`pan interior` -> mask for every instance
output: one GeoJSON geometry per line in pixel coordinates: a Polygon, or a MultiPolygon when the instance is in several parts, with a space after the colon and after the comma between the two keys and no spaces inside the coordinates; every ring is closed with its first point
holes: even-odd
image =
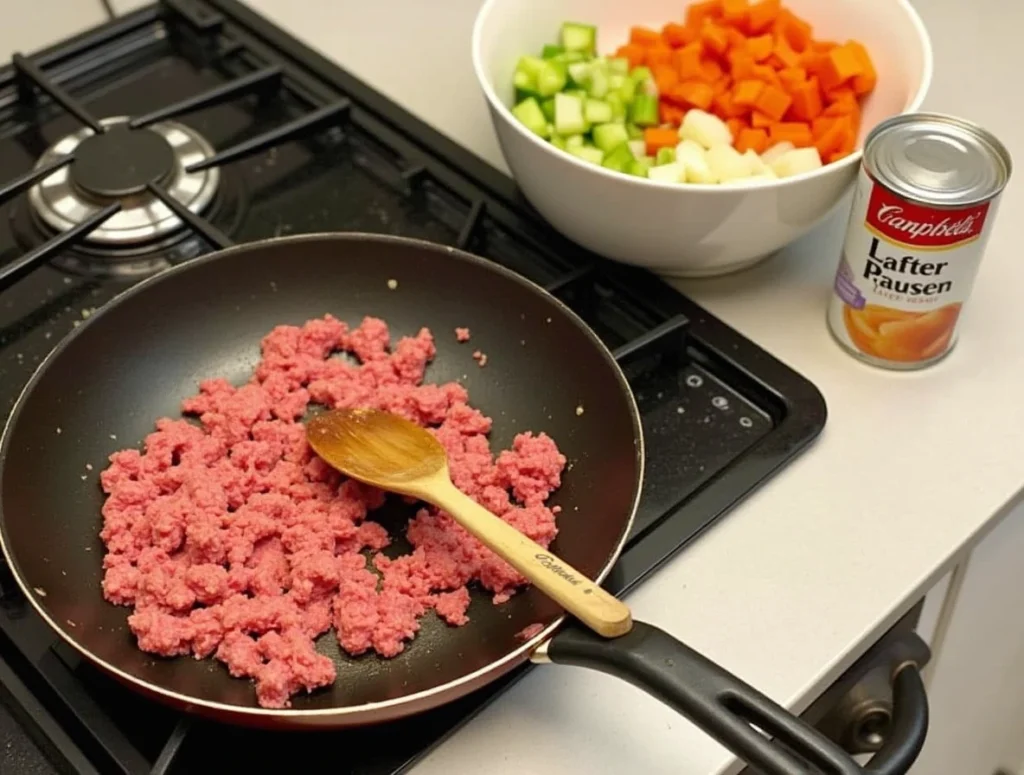
{"type": "MultiPolygon", "coordinates": [[[[367,314],[386,319],[395,338],[429,327],[434,333],[438,354],[426,372],[428,381],[462,380],[474,406],[493,418],[492,450],[504,449],[521,430],[545,431],[554,438],[572,465],[551,502],[562,506],[554,549],[592,578],[601,574],[614,556],[631,519],[639,487],[642,454],[636,410],[618,369],[579,321],[542,291],[485,262],[442,247],[393,238],[324,235],[263,242],[232,249],[172,271],[134,289],[82,326],[42,365],[17,406],[4,435],[0,479],[0,536],[14,571],[33,598],[34,602],[66,639],[101,663],[164,694],[182,695],[203,704],[256,707],[251,683],[232,678],[216,660],[164,659],[139,651],[125,622],[129,609],[108,604],[101,595],[102,557],[99,474],[113,451],[139,445],[160,416],[178,417],[180,401],[196,392],[199,379],[223,375],[236,384],[246,381],[258,358],[260,338],[278,324],[296,324],[330,313],[354,326],[367,314]],[[472,329],[471,343],[458,344],[453,330],[460,325],[472,329]],[[483,369],[471,357],[477,348],[489,356],[483,369]]],[[[340,654],[331,632],[317,644],[339,664],[334,686],[294,699],[294,711],[364,706],[450,685],[502,659],[523,644],[518,635],[528,624],[553,622],[561,612],[542,595],[531,589],[496,607],[483,592],[471,589],[470,624],[454,629],[427,613],[420,634],[394,660],[340,654]]],[[[411,508],[392,501],[373,516],[395,532],[411,517],[411,508]]]]}

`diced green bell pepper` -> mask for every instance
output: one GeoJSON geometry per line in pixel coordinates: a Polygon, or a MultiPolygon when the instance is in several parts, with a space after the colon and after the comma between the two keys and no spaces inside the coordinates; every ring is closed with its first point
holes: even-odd
{"type": "Polygon", "coordinates": [[[632,122],[640,127],[655,126],[659,123],[658,98],[654,95],[646,94],[637,94],[631,106],[630,115],[632,122]]]}
{"type": "Polygon", "coordinates": [[[584,115],[584,104],[583,99],[562,92],[554,96],[555,117],[554,122],[555,130],[558,134],[565,135],[583,133],[589,128],[584,115]]]}
{"type": "Polygon", "coordinates": [[[612,121],[613,117],[612,107],[608,102],[595,99],[589,98],[585,101],[584,108],[584,115],[587,122],[591,124],[600,124],[612,121]]]}
{"type": "Polygon", "coordinates": [[[594,127],[592,133],[594,144],[603,151],[608,153],[620,145],[627,143],[629,139],[628,134],[624,125],[616,123],[605,123],[594,127]]]}
{"type": "Polygon", "coordinates": [[[554,110],[554,99],[552,97],[539,100],[540,107],[547,121],[553,123],[555,115],[554,110]]]}
{"type": "Polygon", "coordinates": [[[560,31],[560,42],[566,51],[579,51],[591,55],[596,51],[597,30],[595,26],[572,22],[564,22],[560,31]]]}
{"type": "Polygon", "coordinates": [[[640,177],[647,177],[649,171],[653,165],[648,156],[643,158],[634,158],[626,170],[629,174],[640,177]]]}
{"type": "Polygon", "coordinates": [[[610,106],[612,113],[612,120],[621,121],[625,121],[627,114],[627,104],[617,92],[611,92],[605,97],[605,102],[610,106]]]}
{"type": "Polygon", "coordinates": [[[560,62],[552,60],[543,60],[543,65],[536,74],[536,92],[543,97],[549,97],[560,91],[566,86],[568,79],[566,65],[560,62]]]}
{"type": "Polygon", "coordinates": [[[577,157],[585,161],[595,164],[600,165],[604,158],[603,152],[599,149],[593,146],[587,145],[577,147],[567,148],[568,152],[577,157]]]}
{"type": "Polygon", "coordinates": [[[548,122],[539,104],[536,99],[531,97],[524,100],[513,107],[512,111],[518,120],[532,132],[541,137],[545,138],[549,136],[548,122]]]}
{"type": "Polygon", "coordinates": [[[610,151],[606,153],[602,163],[603,167],[621,172],[627,171],[635,160],[632,152],[627,143],[623,142],[610,151]]]}
{"type": "Polygon", "coordinates": [[[610,72],[623,75],[629,75],[629,60],[625,58],[609,58],[608,63],[610,72]]]}

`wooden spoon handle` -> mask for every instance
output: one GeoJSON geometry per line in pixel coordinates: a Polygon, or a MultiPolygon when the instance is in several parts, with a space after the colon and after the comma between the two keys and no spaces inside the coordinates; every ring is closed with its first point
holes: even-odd
{"type": "Polygon", "coordinates": [[[452,516],[457,522],[566,610],[603,637],[614,638],[629,632],[632,627],[631,611],[627,606],[570,565],[474,501],[459,490],[446,477],[432,481],[428,500],[452,516]]]}

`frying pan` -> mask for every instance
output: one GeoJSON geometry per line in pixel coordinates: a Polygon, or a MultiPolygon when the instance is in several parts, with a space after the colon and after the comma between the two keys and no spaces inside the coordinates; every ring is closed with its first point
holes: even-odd
{"type": "MultiPolygon", "coordinates": [[[[285,711],[259,708],[250,683],[232,678],[218,662],[155,658],[138,650],[125,622],[127,610],[107,603],[100,592],[103,547],[98,538],[102,494],[96,478],[112,451],[141,442],[160,416],[178,416],[179,406],[203,377],[224,376],[238,384],[248,379],[263,335],[280,323],[298,324],[328,312],[354,325],[366,314],[382,317],[397,337],[427,326],[434,332],[438,352],[426,379],[440,382],[462,378],[475,405],[494,418],[493,448],[506,448],[516,432],[547,431],[573,464],[552,502],[562,507],[554,550],[593,579],[603,580],[623,547],[639,500],[644,463],[640,418],[625,378],[607,349],[574,313],[534,284],[489,262],[443,246],[391,237],[352,234],[297,236],[229,248],[165,272],[128,290],[66,338],[38,369],[16,404],[0,443],[0,541],[13,573],[33,606],[60,636],[96,665],[139,691],[177,707],[228,722],[270,727],[332,728],[388,721],[439,705],[479,688],[529,659],[586,666],[622,677],[676,708],[758,770],[779,775],[808,772],[790,750],[825,772],[844,775],[863,771],[844,751],[758,692],[654,626],[638,623],[626,636],[606,641],[571,621],[541,593],[530,588],[500,607],[476,594],[467,626],[452,629],[429,615],[418,637],[397,658],[347,657],[327,635],[319,646],[337,662],[338,678],[332,686],[295,700],[285,711]],[[457,344],[453,328],[471,327],[472,345],[457,344]],[[485,369],[470,359],[475,347],[489,354],[485,369]],[[534,623],[543,628],[525,643],[519,633],[534,623]]],[[[398,536],[411,508],[396,499],[374,516],[398,536]]]]}

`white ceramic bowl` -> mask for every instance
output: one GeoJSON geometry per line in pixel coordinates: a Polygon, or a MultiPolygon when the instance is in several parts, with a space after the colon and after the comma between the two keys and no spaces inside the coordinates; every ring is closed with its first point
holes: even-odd
{"type": "MultiPolygon", "coordinates": [[[[509,111],[514,99],[512,75],[520,55],[539,52],[545,43],[555,42],[562,22],[568,20],[597,24],[599,53],[610,54],[627,39],[630,26],[645,25],[660,29],[667,21],[682,21],[686,2],[667,0],[486,0],[475,22],[472,44],[473,64],[487,101],[503,155],[524,195],[553,226],[574,241],[599,254],[673,276],[701,276],[721,274],[750,266],[808,232],[840,201],[854,179],[861,157],[860,150],[840,161],[800,176],[741,187],[660,183],[607,170],[564,153],[525,129],[509,111]]],[[[921,19],[906,0],[784,0],[783,5],[812,24],[815,38],[836,40],[857,39],[868,48],[878,73],[877,87],[864,103],[860,142],[872,127],[889,116],[919,109],[932,76],[932,49],[921,19]]]]}

